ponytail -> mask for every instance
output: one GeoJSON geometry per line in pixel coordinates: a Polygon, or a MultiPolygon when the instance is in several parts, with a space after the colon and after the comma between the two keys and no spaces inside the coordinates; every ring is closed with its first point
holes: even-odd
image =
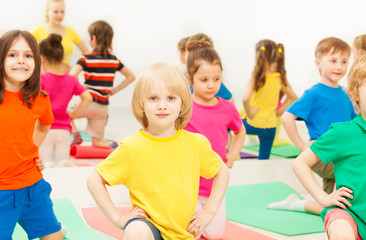
{"type": "Polygon", "coordinates": [[[287,86],[288,83],[287,78],[285,66],[285,59],[284,46],[282,43],[278,43],[277,46],[277,70],[280,74],[281,80],[284,85],[287,86]]]}

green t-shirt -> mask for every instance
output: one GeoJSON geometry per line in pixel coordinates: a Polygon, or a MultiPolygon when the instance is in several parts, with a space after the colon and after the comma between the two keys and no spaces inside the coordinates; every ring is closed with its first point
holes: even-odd
{"type": "MultiPolygon", "coordinates": [[[[366,122],[361,115],[359,115],[350,122],[332,124],[328,131],[325,133],[312,144],[310,148],[320,159],[325,164],[332,162],[334,163],[334,171],[337,189],[344,186],[353,190],[353,199],[349,199],[349,202],[353,205],[345,210],[353,217],[357,225],[360,236],[364,239],[366,239],[366,122]]],[[[321,214],[323,220],[327,211],[336,207],[325,208],[321,214]]]]}
{"type": "Polygon", "coordinates": [[[161,234],[164,239],[194,239],[193,235],[188,233],[186,229],[195,210],[199,187],[199,177],[211,178],[215,176],[218,171],[222,161],[219,155],[213,151],[209,142],[204,136],[196,133],[192,133],[185,130],[179,130],[174,136],[167,138],[156,138],[151,136],[140,130],[140,131],[127,137],[121,141],[121,145],[96,167],[97,172],[111,185],[124,184],[130,190],[130,196],[133,207],[137,206],[143,209],[150,216],[149,220],[160,230],[161,234]]]}

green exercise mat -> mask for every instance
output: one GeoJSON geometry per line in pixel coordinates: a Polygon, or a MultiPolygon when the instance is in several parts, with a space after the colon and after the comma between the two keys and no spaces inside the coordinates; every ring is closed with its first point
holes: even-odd
{"type": "MultiPolygon", "coordinates": [[[[296,158],[301,152],[296,146],[292,145],[283,145],[279,146],[273,147],[272,146],[271,155],[273,155],[286,158],[296,158]]],[[[253,151],[259,152],[259,147],[258,145],[256,146],[244,146],[244,149],[247,149],[253,151]]]]}
{"type": "Polygon", "coordinates": [[[290,194],[294,193],[298,194],[290,187],[282,182],[272,182],[268,183],[232,186],[229,187],[226,193],[226,203],[227,219],[233,221],[277,233],[289,236],[324,232],[324,226],[321,217],[316,215],[305,213],[292,211],[276,210],[269,209],[266,207],[268,204],[286,199],[290,194]]]}
{"type": "MultiPolygon", "coordinates": [[[[57,217],[61,224],[65,226],[67,230],[67,233],[65,239],[68,240],[107,240],[106,238],[99,236],[95,233],[87,226],[79,215],[72,203],[69,199],[53,199],[54,206],[54,210],[57,217]]],[[[21,227],[17,223],[13,236],[13,240],[23,240],[28,239],[27,235],[21,227]]]]}

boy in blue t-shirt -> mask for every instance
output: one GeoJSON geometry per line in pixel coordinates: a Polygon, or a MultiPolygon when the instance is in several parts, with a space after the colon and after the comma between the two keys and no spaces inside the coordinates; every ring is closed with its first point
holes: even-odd
{"type": "Polygon", "coordinates": [[[320,213],[324,223],[325,230],[330,240],[341,239],[352,239],[359,240],[366,239],[366,176],[365,174],[366,168],[366,130],[366,57],[365,55],[356,59],[348,75],[348,94],[359,110],[359,114],[352,121],[332,124],[328,131],[321,136],[294,161],[293,168],[295,173],[303,185],[309,192],[325,209],[320,213]],[[310,170],[319,161],[326,163],[334,162],[334,170],[336,181],[336,189],[330,194],[326,193],[317,182],[310,170]]]}
{"type": "MultiPolygon", "coordinates": [[[[351,101],[344,89],[338,83],[346,75],[351,49],[347,43],[335,37],[331,37],[323,39],[319,42],[315,51],[315,62],[320,74],[321,78],[320,82],[304,92],[304,94],[288,108],[281,118],[281,121],[287,134],[296,147],[303,151],[308,147],[319,137],[326,132],[332,123],[341,122],[346,122],[352,120],[356,115],[351,101]],[[301,138],[296,125],[296,120],[304,120],[310,137],[309,141],[305,141],[301,138]]],[[[314,201],[299,200],[297,196],[291,195],[286,200],[268,205],[269,208],[310,212],[310,213],[319,214],[323,208],[321,205],[314,201]]],[[[335,181],[333,167],[332,163],[325,165],[321,160],[311,169],[316,173],[323,178],[323,188],[325,192],[330,193],[334,190],[335,181]]]]}

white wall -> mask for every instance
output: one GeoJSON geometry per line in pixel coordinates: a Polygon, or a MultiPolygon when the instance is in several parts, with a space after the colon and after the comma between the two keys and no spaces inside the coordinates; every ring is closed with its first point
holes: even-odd
{"type": "MultiPolygon", "coordinates": [[[[289,0],[226,0],[186,0],[182,1],[170,0],[66,0],[66,16],[63,24],[74,28],[82,37],[84,41],[88,42],[87,28],[91,22],[101,19],[108,21],[114,28],[115,33],[114,46],[114,52],[122,61],[138,75],[144,67],[154,62],[168,62],[179,65],[176,43],[182,38],[200,32],[206,33],[214,40],[215,46],[223,61],[224,73],[224,81],[233,93],[238,106],[240,106],[244,88],[254,66],[254,45],[259,40],[265,38],[284,43],[286,52],[288,77],[296,92],[300,95],[307,88],[318,81],[318,74],[314,64],[314,50],[318,41],[325,37],[336,36],[346,41],[351,45],[354,37],[366,33],[366,2],[362,0],[343,1],[339,0],[309,0],[305,1],[289,0]]],[[[0,0],[0,35],[8,30],[18,28],[27,30],[40,23],[44,23],[45,0],[0,0]]],[[[112,106],[129,106],[132,86],[112,99],[112,106]]],[[[75,51],[72,59],[74,63],[81,52],[75,51]]]]}

